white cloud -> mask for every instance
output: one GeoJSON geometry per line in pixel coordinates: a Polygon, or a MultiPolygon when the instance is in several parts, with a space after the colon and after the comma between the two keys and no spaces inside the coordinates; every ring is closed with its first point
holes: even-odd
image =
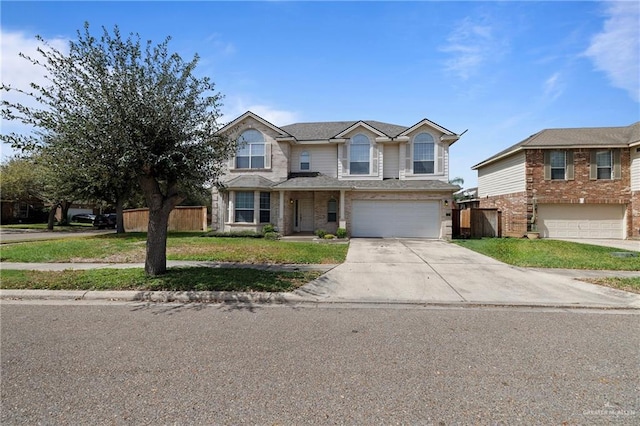
{"type": "Polygon", "coordinates": [[[556,72],[546,80],[543,85],[543,97],[545,100],[552,101],[556,100],[563,92],[565,87],[561,77],[561,72],[556,72]]]}
{"type": "Polygon", "coordinates": [[[613,86],[625,90],[635,101],[640,102],[640,33],[637,25],[640,20],[640,3],[616,1],[617,2],[607,2],[606,13],[607,18],[604,23],[604,27],[601,32],[592,37],[590,45],[584,54],[591,59],[598,70],[605,73],[613,86]]]}
{"type": "MultiPolygon", "coordinates": [[[[29,91],[31,82],[43,85],[47,85],[44,68],[31,64],[27,59],[20,57],[20,53],[35,59],[41,59],[41,55],[37,51],[38,46],[45,47],[32,35],[17,31],[9,31],[1,30],[0,35],[0,81],[4,85],[29,91]]],[[[2,99],[12,102],[18,102],[29,107],[37,107],[37,102],[32,98],[14,91],[6,92],[0,92],[2,99]]],[[[31,133],[31,128],[16,121],[8,121],[3,119],[0,125],[2,133],[31,133]]],[[[64,52],[68,47],[68,40],[60,38],[55,38],[47,41],[54,48],[64,52]]],[[[7,145],[2,145],[2,158],[14,155],[16,152],[7,145]]]]}
{"type": "Polygon", "coordinates": [[[506,46],[503,40],[499,40],[495,35],[495,28],[489,24],[484,22],[474,22],[469,16],[458,22],[452,33],[447,39],[447,44],[439,49],[442,51],[451,54],[449,59],[445,63],[445,70],[454,73],[460,78],[466,80],[474,74],[483,64],[496,57],[501,55],[506,46]]]}
{"type": "Polygon", "coordinates": [[[235,53],[236,51],[235,45],[233,43],[224,41],[220,33],[214,33],[207,37],[206,42],[213,46],[218,53],[225,55],[230,55],[235,53]]]}
{"type": "MultiPolygon", "coordinates": [[[[32,64],[27,60],[19,56],[21,53],[36,59],[41,59],[41,55],[37,51],[37,47],[45,47],[32,35],[28,35],[23,32],[7,32],[2,30],[0,37],[0,77],[3,84],[18,88],[27,89],[32,81],[41,84],[45,83],[45,76],[43,68],[32,64]]],[[[47,41],[52,47],[64,52],[68,49],[68,41],[60,38],[55,38],[47,41]]]]}
{"type": "Polygon", "coordinates": [[[258,115],[276,126],[280,126],[290,124],[296,122],[298,119],[298,115],[296,112],[279,109],[272,106],[259,103],[248,102],[241,98],[236,98],[223,107],[223,116],[220,122],[229,122],[245,112],[250,111],[258,115]]]}

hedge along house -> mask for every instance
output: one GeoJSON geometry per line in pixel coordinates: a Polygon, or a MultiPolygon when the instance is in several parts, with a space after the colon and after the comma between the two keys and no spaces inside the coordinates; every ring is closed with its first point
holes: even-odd
{"type": "Polygon", "coordinates": [[[542,237],[561,238],[609,238],[620,239],[640,237],[640,122],[624,127],[584,128],[564,128],[543,130],[474,166],[478,173],[478,195],[481,207],[501,209],[503,221],[502,228],[505,235],[520,237],[528,231],[538,231],[542,237]]]}
{"type": "Polygon", "coordinates": [[[265,224],[274,224],[282,234],[311,233],[320,228],[332,234],[342,227],[353,237],[396,237],[451,238],[452,194],[460,188],[448,183],[450,145],[459,139],[458,135],[426,119],[409,127],[374,121],[355,121],[300,123],[277,127],[252,112],[246,112],[220,130],[238,141],[237,153],[230,161],[220,186],[213,190],[213,229],[225,232],[245,230],[260,231],[265,224]]]}

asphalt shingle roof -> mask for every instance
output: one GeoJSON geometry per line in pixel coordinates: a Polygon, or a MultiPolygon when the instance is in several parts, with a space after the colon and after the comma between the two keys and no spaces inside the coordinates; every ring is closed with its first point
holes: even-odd
{"type": "Polygon", "coordinates": [[[230,189],[255,188],[269,188],[275,185],[277,183],[270,180],[260,176],[250,175],[241,175],[223,183],[223,187],[230,189]]]}
{"type": "Polygon", "coordinates": [[[294,177],[284,182],[274,185],[273,189],[300,190],[336,190],[340,189],[353,190],[406,190],[427,191],[431,190],[436,191],[449,191],[458,190],[460,187],[438,180],[417,180],[413,181],[393,179],[377,180],[341,180],[321,174],[315,177],[294,177]]]}
{"type": "Polygon", "coordinates": [[[629,145],[640,140],[640,121],[629,126],[621,127],[577,128],[546,129],[534,134],[522,141],[494,155],[472,167],[474,169],[492,162],[500,157],[526,149],[562,148],[581,147],[621,147],[629,145]]]}
{"type": "Polygon", "coordinates": [[[298,123],[282,126],[279,128],[293,136],[298,140],[321,140],[328,139],[333,137],[355,124],[361,121],[378,130],[390,137],[394,137],[403,132],[408,127],[393,124],[370,120],[359,120],[355,121],[316,122],[302,123],[298,123]]]}

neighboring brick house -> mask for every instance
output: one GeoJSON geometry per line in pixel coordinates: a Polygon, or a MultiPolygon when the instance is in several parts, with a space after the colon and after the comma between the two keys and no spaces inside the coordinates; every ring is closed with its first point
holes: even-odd
{"type": "Polygon", "coordinates": [[[531,230],[540,232],[540,237],[575,238],[610,238],[623,239],[640,237],[640,122],[624,127],[547,129],[541,131],[472,167],[478,174],[478,195],[481,207],[496,207],[502,211],[503,225],[503,234],[518,237],[531,230]]]}
{"type": "Polygon", "coordinates": [[[252,112],[247,112],[220,130],[238,141],[237,155],[230,160],[221,187],[213,189],[213,229],[227,232],[241,230],[260,231],[265,224],[272,223],[285,235],[322,229],[334,234],[338,228],[344,228],[353,237],[402,237],[451,238],[452,195],[459,187],[448,183],[450,145],[459,139],[458,135],[426,119],[408,127],[374,121],[355,121],[300,123],[277,127],[252,112]]]}

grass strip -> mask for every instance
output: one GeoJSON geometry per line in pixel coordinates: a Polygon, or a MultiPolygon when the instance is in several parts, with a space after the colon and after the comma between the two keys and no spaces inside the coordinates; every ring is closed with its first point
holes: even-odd
{"type": "MultiPolygon", "coordinates": [[[[172,260],[281,264],[285,263],[296,264],[335,264],[344,262],[349,244],[324,244],[301,242],[274,241],[252,238],[228,238],[202,237],[202,233],[170,233],[167,242],[167,259],[172,260]]],[[[0,245],[0,261],[13,262],[101,262],[126,263],[145,262],[146,233],[127,233],[125,234],[105,234],[91,237],[17,243],[0,245]]]]}
{"type": "Polygon", "coordinates": [[[595,284],[601,285],[617,289],[640,294],[640,277],[608,277],[604,278],[586,278],[581,280],[595,284]]]}
{"type": "Polygon", "coordinates": [[[454,240],[456,244],[494,258],[498,260],[516,266],[529,267],[578,269],[603,270],[621,270],[636,271],[640,270],[640,257],[618,257],[612,254],[616,252],[627,252],[627,251],[615,248],[555,240],[542,239],[536,240],[509,238],[487,238],[483,239],[463,240],[454,240]]]}
{"type": "Polygon", "coordinates": [[[296,272],[230,268],[218,269],[201,267],[173,268],[160,277],[147,277],[142,269],[107,269],[85,270],[45,271],[0,270],[0,288],[5,289],[89,290],[125,290],[148,291],[200,291],[283,292],[293,290],[320,276],[320,271],[304,271],[296,272]]]}

